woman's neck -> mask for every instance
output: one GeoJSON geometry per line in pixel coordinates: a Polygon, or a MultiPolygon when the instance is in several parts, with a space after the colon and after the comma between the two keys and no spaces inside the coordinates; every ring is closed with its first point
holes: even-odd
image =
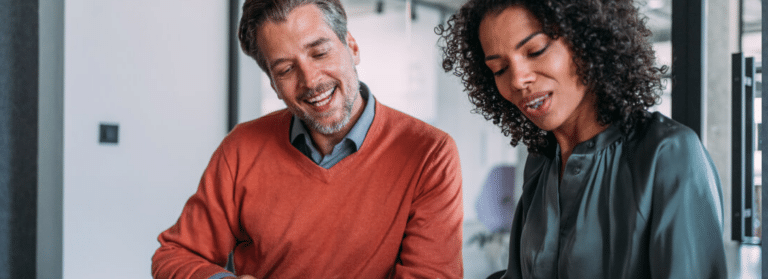
{"type": "Polygon", "coordinates": [[[560,155],[561,161],[560,172],[560,176],[562,179],[562,173],[565,166],[576,145],[577,145],[594,137],[605,130],[609,126],[600,124],[595,115],[590,118],[577,118],[571,123],[566,123],[557,129],[552,131],[560,148],[560,155]]]}

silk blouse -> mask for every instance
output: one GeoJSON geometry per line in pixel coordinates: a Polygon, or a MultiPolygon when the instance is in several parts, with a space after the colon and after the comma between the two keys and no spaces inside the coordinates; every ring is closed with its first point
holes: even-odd
{"type": "Polygon", "coordinates": [[[530,154],[525,165],[523,193],[514,216],[510,241],[510,255],[508,268],[503,278],[727,278],[723,236],[722,191],[718,175],[710,156],[695,133],[690,129],[658,113],[653,113],[647,121],[628,134],[623,134],[615,124],[593,138],[576,146],[564,167],[561,181],[558,173],[561,160],[559,146],[552,156],[530,154]]]}

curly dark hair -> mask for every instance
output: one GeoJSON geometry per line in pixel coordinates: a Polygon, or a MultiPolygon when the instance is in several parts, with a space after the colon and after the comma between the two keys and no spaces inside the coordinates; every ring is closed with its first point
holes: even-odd
{"type": "Polygon", "coordinates": [[[641,15],[630,0],[470,0],[455,14],[450,17],[445,25],[441,24],[434,30],[440,37],[443,53],[442,67],[446,72],[453,71],[455,75],[461,78],[471,102],[475,107],[472,112],[480,114],[500,127],[504,136],[511,136],[510,144],[515,147],[521,139],[531,153],[548,154],[555,148],[553,134],[540,129],[524,116],[516,106],[502,97],[497,89],[492,72],[485,63],[485,57],[479,38],[479,26],[485,16],[514,6],[526,8],[541,24],[544,33],[554,39],[563,38],[566,44],[573,52],[573,58],[580,81],[586,86],[588,94],[594,94],[598,121],[604,125],[617,123],[623,133],[627,134],[649,117],[648,108],[659,102],[662,87],[661,76],[668,70],[666,66],[654,67],[655,55],[648,38],[652,34],[645,24],[647,18],[641,15]]]}

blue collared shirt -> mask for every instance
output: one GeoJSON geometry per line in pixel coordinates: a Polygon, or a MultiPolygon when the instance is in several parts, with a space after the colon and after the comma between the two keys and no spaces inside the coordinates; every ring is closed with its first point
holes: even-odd
{"type": "Polygon", "coordinates": [[[349,132],[342,141],[335,145],[330,154],[324,156],[315,148],[310,135],[304,124],[295,116],[293,116],[290,137],[292,145],[320,166],[327,169],[330,168],[343,159],[357,151],[361,146],[373,121],[375,113],[375,99],[370,93],[366,85],[360,82],[360,92],[361,96],[367,103],[360,117],[349,132]]]}

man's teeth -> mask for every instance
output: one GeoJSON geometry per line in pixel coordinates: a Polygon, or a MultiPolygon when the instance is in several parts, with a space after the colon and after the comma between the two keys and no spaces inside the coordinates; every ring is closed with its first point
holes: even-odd
{"type": "Polygon", "coordinates": [[[528,107],[535,110],[536,109],[538,109],[543,103],[546,97],[547,99],[548,95],[546,95],[535,99],[527,104],[528,107]]]}
{"type": "Polygon", "coordinates": [[[334,87],[327,91],[311,99],[310,99],[306,101],[316,106],[322,106],[330,102],[330,98],[329,98],[336,88],[334,87]]]}

